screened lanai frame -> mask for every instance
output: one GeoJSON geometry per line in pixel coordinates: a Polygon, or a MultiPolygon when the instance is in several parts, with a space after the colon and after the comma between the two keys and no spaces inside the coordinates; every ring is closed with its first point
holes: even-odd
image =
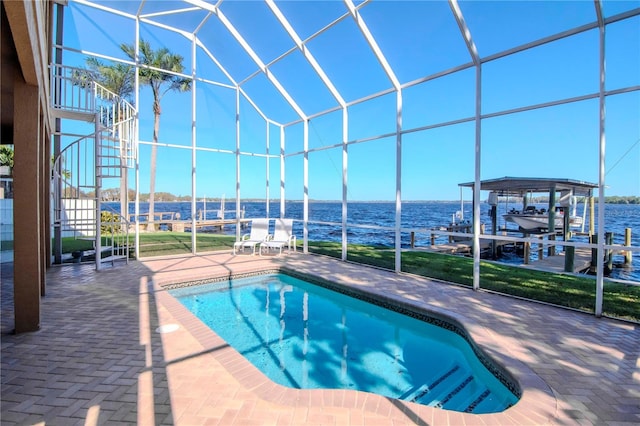
{"type": "MultiPolygon", "coordinates": [[[[482,57],[478,51],[459,4],[456,0],[449,0],[448,5],[455,20],[467,50],[470,60],[466,63],[407,82],[401,83],[370,30],[360,11],[373,1],[364,1],[356,5],[350,0],[343,0],[348,12],[304,39],[299,35],[273,0],[266,0],[266,4],[293,42],[295,46],[269,62],[264,62],[220,8],[222,1],[211,3],[198,0],[186,0],[183,8],[148,14],[143,13],[145,1],[141,2],[136,14],[116,10],[109,3],[99,4],[84,0],[72,0],[77,4],[93,7],[135,20],[136,38],[134,45],[138,46],[141,22],[180,34],[191,42],[191,74],[179,74],[194,81],[191,96],[192,137],[191,146],[160,143],[164,147],[190,150],[192,159],[192,219],[195,223],[196,187],[196,152],[205,151],[235,155],[236,171],[236,210],[240,210],[242,185],[240,181],[241,159],[247,156],[264,158],[266,162],[265,192],[267,215],[269,217],[270,181],[270,160],[280,160],[280,215],[285,216],[285,159],[301,156],[303,160],[303,236],[304,252],[308,251],[309,204],[309,154],[330,149],[342,150],[342,210],[341,223],[325,223],[340,226],[342,230],[342,260],[346,260],[348,247],[347,227],[361,227],[395,232],[395,271],[401,271],[401,233],[413,231],[402,227],[401,219],[402,203],[402,141],[403,135],[466,123],[475,124],[475,151],[473,203],[473,247],[479,247],[481,234],[483,239],[499,239],[499,237],[480,233],[480,194],[482,139],[482,122],[486,119],[593,99],[597,99],[599,104],[599,150],[600,154],[598,204],[604,206],[605,170],[605,106],[607,97],[640,90],[640,84],[609,90],[605,89],[605,30],[608,25],[640,15],[640,7],[605,17],[601,0],[594,0],[595,21],[509,49],[482,57]],[[502,58],[598,28],[600,52],[600,84],[598,92],[489,113],[482,112],[482,73],[483,65],[502,58]],[[395,227],[391,229],[379,226],[350,224],[347,219],[348,199],[348,174],[349,146],[386,138],[394,139],[396,148],[395,169],[395,227]],[[347,101],[307,46],[310,41],[328,31],[345,19],[352,19],[390,83],[389,88],[358,99],[347,101]],[[473,70],[475,75],[475,114],[471,116],[407,129],[403,127],[403,90],[466,70],[473,70]],[[217,85],[236,92],[236,150],[201,147],[196,143],[197,113],[197,87],[199,83],[217,85]],[[280,61],[295,52],[301,53],[338,105],[327,110],[306,114],[271,70],[280,61]],[[236,81],[220,62],[196,36],[206,21],[218,18],[259,69],[240,81],[236,81]],[[349,139],[349,108],[387,95],[396,97],[395,131],[363,138],[349,139]],[[283,124],[271,119],[242,87],[258,75],[265,76],[298,115],[298,119],[283,124]],[[241,151],[240,120],[240,98],[247,100],[266,122],[265,134],[266,148],[264,153],[241,151]],[[342,141],[321,147],[309,148],[309,127],[310,121],[332,113],[342,113],[342,141]],[[201,47],[233,84],[227,84],[201,78],[196,71],[196,47],[201,47]],[[182,13],[195,10],[204,10],[207,16],[190,32],[155,21],[156,17],[182,13]],[[302,124],[302,150],[287,152],[286,130],[302,124]],[[270,144],[272,126],[280,131],[280,145],[275,154],[270,144]]],[[[600,315],[602,308],[603,268],[601,255],[598,263],[596,313],[600,315]]],[[[480,250],[474,250],[474,289],[479,288],[480,250]]],[[[79,53],[116,62],[136,64],[96,52],[84,52],[79,53]]],[[[609,248],[604,243],[605,226],[598,226],[598,250],[609,248]]],[[[139,162],[136,167],[136,219],[139,214],[139,162]]],[[[136,74],[136,105],[139,105],[140,85],[136,74]]],[[[604,224],[604,209],[599,209],[598,224],[604,224]]],[[[192,232],[192,252],[196,253],[196,232],[192,232]]],[[[579,243],[557,241],[557,245],[583,246],[579,243]]],[[[634,251],[640,251],[638,247],[627,247],[634,251]]],[[[72,52],[73,48],[59,46],[72,52]]],[[[451,235],[443,230],[442,235],[451,235]]]]}

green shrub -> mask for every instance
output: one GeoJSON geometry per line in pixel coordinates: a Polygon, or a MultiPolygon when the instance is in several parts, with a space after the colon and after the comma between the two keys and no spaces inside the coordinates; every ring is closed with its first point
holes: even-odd
{"type": "Polygon", "coordinates": [[[120,216],[118,213],[114,213],[106,211],[101,211],[101,234],[114,234],[119,233],[121,229],[120,216]]]}
{"type": "Polygon", "coordinates": [[[6,166],[13,167],[14,165],[14,151],[12,146],[8,145],[0,145],[0,166],[6,166]]]}

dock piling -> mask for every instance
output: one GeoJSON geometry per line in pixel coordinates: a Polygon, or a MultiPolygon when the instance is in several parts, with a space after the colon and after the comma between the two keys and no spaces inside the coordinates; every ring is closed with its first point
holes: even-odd
{"type": "MultiPolygon", "coordinates": [[[[597,254],[598,250],[595,247],[591,249],[591,263],[590,272],[594,272],[596,271],[597,259],[597,254]]],[[[590,243],[593,244],[597,244],[597,233],[596,235],[595,233],[590,235],[590,243]]]]}
{"type": "Polygon", "coordinates": [[[574,272],[575,256],[575,247],[573,246],[566,246],[565,249],[565,260],[564,271],[567,272],[574,272]]]}
{"type": "MultiPolygon", "coordinates": [[[[613,267],[613,251],[612,249],[608,249],[606,250],[605,251],[606,255],[605,253],[606,270],[611,271],[613,267]]],[[[606,232],[605,235],[605,244],[610,245],[614,244],[613,243],[613,233],[611,232],[606,232]]]]}
{"type": "MultiPolygon", "coordinates": [[[[624,243],[625,246],[631,246],[631,228],[625,228],[625,232],[624,243]]],[[[624,263],[628,265],[631,265],[632,261],[632,251],[626,249],[624,257],[625,258],[624,263]]]]}
{"type": "Polygon", "coordinates": [[[537,252],[538,258],[539,260],[544,258],[544,245],[543,241],[544,237],[542,235],[540,236],[539,237],[540,241],[538,244],[537,252]]]}

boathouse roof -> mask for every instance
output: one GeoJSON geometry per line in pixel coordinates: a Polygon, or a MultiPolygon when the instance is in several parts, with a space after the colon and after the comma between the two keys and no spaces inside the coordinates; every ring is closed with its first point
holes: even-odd
{"type": "MultiPolygon", "coordinates": [[[[590,195],[592,190],[599,186],[593,183],[565,178],[541,178],[519,177],[503,177],[494,179],[484,180],[480,182],[480,190],[495,191],[499,195],[521,195],[531,192],[550,192],[554,187],[556,191],[561,191],[572,190],[574,195],[579,195],[581,196],[590,195]]],[[[474,188],[474,182],[460,183],[458,186],[474,188]]]]}

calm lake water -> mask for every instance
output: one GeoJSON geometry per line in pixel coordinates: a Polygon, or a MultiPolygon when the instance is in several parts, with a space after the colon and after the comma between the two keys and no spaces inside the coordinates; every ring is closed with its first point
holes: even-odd
{"type": "MultiPolygon", "coordinates": [[[[402,245],[408,247],[410,243],[409,231],[449,225],[456,213],[461,210],[461,202],[431,202],[406,202],[402,204],[401,225],[407,232],[402,233],[402,245]]],[[[340,202],[310,202],[309,207],[309,239],[319,241],[341,241],[341,224],[342,207],[340,202]],[[332,222],[337,225],[327,225],[326,222],[332,222]]],[[[605,209],[605,220],[606,232],[614,232],[614,244],[623,244],[625,228],[632,229],[632,246],[636,247],[640,246],[640,205],[606,204],[605,209]]],[[[347,224],[393,228],[395,224],[395,204],[388,202],[357,202],[348,204],[347,224]]],[[[348,225],[348,242],[394,246],[394,229],[387,230],[364,228],[355,228],[348,225]]],[[[155,212],[179,212],[182,219],[191,219],[191,202],[156,202],[155,212]]],[[[634,252],[632,268],[616,268],[614,277],[627,280],[640,281],[640,253],[634,252]]],[[[241,206],[246,218],[266,217],[266,204],[262,202],[242,202],[241,206]]],[[[301,221],[303,217],[303,202],[292,201],[285,204],[285,216],[301,221]]],[[[490,206],[484,202],[481,206],[481,223],[485,224],[487,233],[491,232],[491,221],[488,213],[490,206]]],[[[206,203],[207,219],[215,219],[220,208],[220,202],[207,201],[206,203]]],[[[416,233],[416,246],[427,246],[429,242],[429,233],[416,233]]],[[[518,204],[506,205],[500,202],[498,213],[500,227],[505,226],[501,215],[518,204]]],[[[279,217],[280,204],[272,202],[269,207],[269,217],[279,217]]],[[[234,218],[235,203],[226,202],[225,218],[234,218]]],[[[472,218],[472,204],[467,201],[464,205],[464,218],[468,220],[472,218]]],[[[294,232],[299,238],[303,238],[302,222],[294,222],[294,232]]],[[[205,207],[205,203],[199,200],[196,204],[196,217],[205,207]]],[[[140,213],[148,213],[148,203],[140,203],[140,213]]],[[[105,203],[109,209],[119,209],[118,203],[105,203]]],[[[225,227],[224,233],[235,234],[235,227],[225,227]]],[[[582,216],[583,206],[578,205],[578,215],[582,216]]],[[[597,229],[598,210],[596,206],[595,223],[597,229]]],[[[134,204],[130,203],[130,213],[134,214],[134,204]]],[[[588,211],[584,230],[588,230],[588,211]]],[[[536,207],[547,207],[541,204],[536,207]]]]}

